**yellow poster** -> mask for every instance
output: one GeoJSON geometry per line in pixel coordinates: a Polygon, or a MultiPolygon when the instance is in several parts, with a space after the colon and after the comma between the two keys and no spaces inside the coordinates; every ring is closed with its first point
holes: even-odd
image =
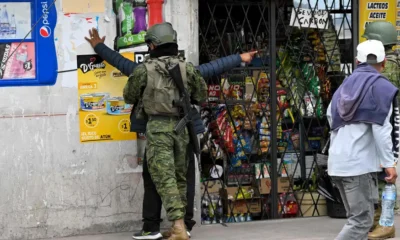
{"type": "Polygon", "coordinates": [[[360,0],[359,15],[359,41],[360,43],[366,40],[366,39],[362,37],[364,33],[366,25],[372,22],[379,21],[386,21],[390,22],[396,26],[396,18],[400,17],[399,9],[397,5],[400,5],[399,0],[360,0]]]}
{"type": "MultiPolygon", "coordinates": [[[[79,99],[80,139],[81,142],[134,140],[137,134],[130,132],[130,114],[133,106],[125,103],[123,97],[123,90],[128,78],[97,55],[80,55],[77,57],[78,67],[78,95],[79,99]]],[[[134,60],[134,53],[123,53],[122,55],[130,60],[134,60]]]]}

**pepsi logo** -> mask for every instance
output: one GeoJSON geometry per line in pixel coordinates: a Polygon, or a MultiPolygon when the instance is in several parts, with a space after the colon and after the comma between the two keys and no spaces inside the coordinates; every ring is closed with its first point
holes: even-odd
{"type": "Polygon", "coordinates": [[[51,35],[51,31],[50,27],[46,26],[42,26],[40,29],[40,35],[45,38],[49,37],[51,35]]]}

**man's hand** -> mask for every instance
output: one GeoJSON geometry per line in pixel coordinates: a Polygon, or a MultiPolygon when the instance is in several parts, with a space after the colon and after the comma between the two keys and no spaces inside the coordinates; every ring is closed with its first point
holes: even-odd
{"type": "Polygon", "coordinates": [[[242,60],[242,62],[249,63],[251,62],[254,56],[257,52],[258,51],[252,51],[254,52],[249,52],[241,54],[240,56],[242,60]]]}
{"type": "Polygon", "coordinates": [[[96,45],[100,43],[104,43],[106,37],[105,36],[102,38],[99,37],[99,34],[96,28],[91,28],[93,29],[89,30],[89,36],[90,38],[85,37],[85,38],[90,44],[94,49],[96,45]]]}
{"type": "Polygon", "coordinates": [[[385,171],[387,175],[386,179],[385,177],[386,182],[394,184],[396,183],[397,175],[397,173],[396,168],[392,167],[393,168],[385,168],[385,171]]]}

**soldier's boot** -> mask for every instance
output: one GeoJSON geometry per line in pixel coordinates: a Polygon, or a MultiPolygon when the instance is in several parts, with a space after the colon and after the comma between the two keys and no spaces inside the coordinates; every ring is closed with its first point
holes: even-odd
{"type": "Polygon", "coordinates": [[[183,219],[181,219],[175,221],[174,225],[171,230],[171,236],[167,239],[170,240],[189,240],[189,237],[186,230],[185,224],[183,219]]]}
{"type": "MultiPolygon", "coordinates": [[[[166,231],[161,233],[163,237],[163,239],[168,239],[170,236],[171,238],[172,232],[173,227],[172,227],[166,231]]],[[[188,231],[185,232],[188,234],[189,238],[191,238],[190,236],[190,232],[188,231]]]]}
{"type": "Polygon", "coordinates": [[[374,219],[372,229],[371,227],[370,232],[373,232],[375,229],[379,224],[380,216],[382,211],[381,210],[381,205],[378,205],[378,208],[375,210],[374,215],[374,219]]]}
{"type": "Polygon", "coordinates": [[[392,238],[396,237],[395,236],[395,228],[394,226],[390,227],[386,227],[380,226],[378,223],[378,225],[374,230],[374,231],[369,233],[368,235],[368,239],[371,240],[382,240],[392,238]]]}
{"type": "Polygon", "coordinates": [[[171,238],[172,232],[174,225],[172,225],[171,228],[170,228],[166,231],[162,232],[163,239],[168,239],[170,236],[171,238]]]}
{"type": "MultiPolygon", "coordinates": [[[[167,238],[171,237],[172,233],[173,225],[171,228],[164,232],[162,232],[163,239],[169,239],[167,238]]],[[[190,239],[191,237],[191,235],[189,231],[187,231],[187,233],[189,237],[190,239]]]]}

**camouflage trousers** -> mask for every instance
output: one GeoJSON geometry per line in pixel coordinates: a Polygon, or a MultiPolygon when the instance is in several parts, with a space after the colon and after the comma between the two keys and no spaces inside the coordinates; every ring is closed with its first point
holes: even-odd
{"type": "Polygon", "coordinates": [[[182,135],[177,135],[170,127],[175,125],[176,121],[169,121],[148,121],[146,136],[147,138],[146,155],[149,172],[163,203],[169,221],[184,219],[186,209],[187,201],[186,197],[187,187],[186,177],[188,165],[186,155],[189,138],[186,130],[182,135]]]}

